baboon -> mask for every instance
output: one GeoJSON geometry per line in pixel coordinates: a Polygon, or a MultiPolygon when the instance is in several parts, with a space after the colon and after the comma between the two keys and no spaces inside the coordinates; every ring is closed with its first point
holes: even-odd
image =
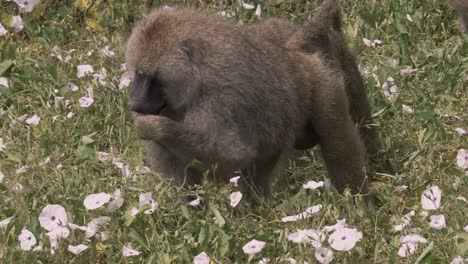
{"type": "MultiPolygon", "coordinates": [[[[359,126],[361,134],[367,149],[370,154],[375,154],[376,150],[374,141],[377,135],[376,128],[372,124],[371,108],[367,96],[363,80],[358,68],[356,57],[353,51],[348,47],[345,36],[342,30],[340,9],[334,0],[328,0],[320,5],[310,22],[301,27],[290,22],[286,19],[278,18],[271,18],[261,22],[251,27],[253,33],[262,38],[273,43],[293,49],[298,49],[305,52],[311,53],[320,52],[331,67],[340,70],[344,77],[346,92],[348,96],[350,112],[353,119],[359,126]]],[[[309,131],[308,142],[295,147],[305,149],[310,148],[318,143],[318,136],[313,131],[309,131]]]]}
{"type": "Polygon", "coordinates": [[[223,178],[231,176],[234,171],[240,169],[261,195],[270,196],[270,181],[285,157],[296,147],[306,141],[312,132],[317,135],[330,178],[335,187],[341,192],[347,185],[355,191],[367,192],[365,177],[365,149],[350,114],[342,74],[328,65],[320,54],[303,52],[299,49],[289,49],[253,35],[248,28],[236,24],[221,17],[188,8],[181,8],[170,11],[159,9],[153,11],[134,28],[127,43],[125,55],[127,66],[136,72],[129,100],[129,109],[137,114],[134,121],[134,127],[138,136],[147,142],[152,158],[153,169],[158,169],[163,177],[173,178],[176,185],[195,184],[201,182],[201,174],[189,169],[191,162],[196,160],[206,165],[216,165],[217,176],[223,178]]]}
{"type": "Polygon", "coordinates": [[[459,14],[460,26],[460,31],[465,33],[468,32],[468,0],[448,0],[448,1],[452,7],[453,6],[456,9],[459,14]]]}

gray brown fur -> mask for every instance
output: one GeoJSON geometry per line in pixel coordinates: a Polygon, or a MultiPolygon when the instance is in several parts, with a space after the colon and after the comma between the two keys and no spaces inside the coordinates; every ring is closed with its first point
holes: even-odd
{"type": "Polygon", "coordinates": [[[262,195],[270,195],[270,182],[280,163],[296,145],[298,140],[307,138],[311,128],[318,135],[329,174],[336,188],[341,192],[347,184],[355,191],[366,190],[365,177],[365,151],[357,129],[348,112],[349,107],[343,79],[339,71],[333,70],[319,54],[310,54],[286,48],[252,35],[249,29],[222,18],[192,9],[177,9],[172,11],[156,10],[152,12],[134,28],[127,44],[126,53],[127,66],[138,72],[141,80],[134,82],[129,102],[130,109],[152,109],[148,112],[142,110],[133,123],[138,136],[148,142],[154,168],[159,170],[162,176],[175,179],[176,185],[200,183],[200,173],[190,169],[191,160],[197,160],[208,166],[215,165],[221,178],[230,177],[235,170],[240,169],[262,195]],[[148,91],[143,91],[135,82],[153,89],[162,89],[164,97],[151,96],[152,101],[146,103],[148,91]],[[139,108],[140,104],[152,104],[164,105],[157,108],[139,108]]]}
{"type": "MultiPolygon", "coordinates": [[[[364,140],[367,150],[372,154],[376,153],[375,141],[377,134],[376,128],[373,124],[371,113],[371,109],[366,92],[363,80],[358,68],[356,57],[353,52],[348,46],[344,34],[342,30],[340,9],[334,0],[329,0],[320,5],[310,22],[301,27],[290,22],[286,19],[278,18],[271,18],[252,26],[252,32],[262,38],[282,46],[286,46],[290,49],[298,49],[310,53],[320,52],[324,57],[330,66],[338,70],[342,71],[344,77],[346,92],[348,96],[350,111],[352,118],[359,126],[361,135],[364,140]]],[[[304,149],[313,147],[319,140],[317,135],[311,130],[308,138],[308,142],[304,142],[303,146],[296,146],[304,149]]]]}
{"type": "Polygon", "coordinates": [[[460,25],[460,31],[465,32],[465,33],[468,32],[468,0],[448,0],[448,1],[452,7],[453,6],[456,9],[459,15],[460,25]]]}

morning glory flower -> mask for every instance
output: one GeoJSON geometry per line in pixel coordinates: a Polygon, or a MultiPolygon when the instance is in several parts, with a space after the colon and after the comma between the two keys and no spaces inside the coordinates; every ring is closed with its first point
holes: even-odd
{"type": "Polygon", "coordinates": [[[68,222],[67,217],[67,215],[65,209],[60,205],[53,204],[51,205],[46,205],[39,216],[39,220],[41,227],[42,227],[48,231],[51,231],[59,227],[66,226],[68,222]]]}

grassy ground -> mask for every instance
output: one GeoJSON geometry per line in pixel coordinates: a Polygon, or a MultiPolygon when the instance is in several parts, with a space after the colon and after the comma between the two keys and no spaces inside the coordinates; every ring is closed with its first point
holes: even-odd
{"type": "MultiPolygon", "coordinates": [[[[367,88],[379,128],[383,149],[381,158],[370,165],[369,176],[377,180],[374,186],[382,203],[379,209],[371,211],[349,194],[342,195],[321,189],[311,192],[303,189],[301,185],[309,180],[322,180],[327,177],[322,161],[306,159],[305,166],[292,168],[294,176],[276,183],[272,200],[255,210],[242,203],[234,209],[229,204],[229,195],[233,190],[228,183],[207,182],[190,193],[204,194],[211,207],[204,210],[195,210],[178,199],[188,191],[175,190],[156,175],[137,173],[135,168],[144,161],[144,149],[132,130],[131,116],[126,107],[128,89],[119,90],[118,85],[122,74],[123,48],[131,26],[151,8],[171,2],[149,1],[96,1],[91,7],[87,1],[44,1],[31,13],[20,14],[24,22],[24,30],[0,37],[0,75],[9,79],[9,87],[0,85],[0,106],[6,112],[0,118],[0,139],[6,146],[0,153],[0,170],[5,176],[0,186],[0,220],[13,216],[11,223],[0,230],[0,259],[7,263],[191,263],[195,255],[205,251],[214,263],[256,263],[264,257],[270,257],[276,264],[280,258],[316,263],[312,245],[299,245],[287,240],[288,235],[298,229],[320,229],[345,217],[349,227],[362,231],[363,237],[351,251],[336,252],[333,263],[448,263],[456,256],[468,255],[468,233],[462,229],[467,223],[466,202],[455,199],[468,193],[466,172],[456,164],[457,150],[468,147],[468,136],[459,135],[454,129],[460,127],[467,129],[468,93],[466,86],[466,36],[460,35],[455,11],[438,0],[413,1],[399,0],[364,1],[342,1],[346,33],[360,60],[362,73],[366,72],[367,88]],[[103,228],[109,237],[104,241],[95,237],[85,240],[82,230],[75,230],[60,242],[55,254],[51,254],[47,231],[40,226],[38,216],[47,204],[59,204],[65,208],[70,222],[82,225],[99,216],[111,216],[111,222],[103,228]],[[447,224],[440,230],[429,227],[430,218],[422,216],[421,193],[434,184],[442,190],[441,206],[428,215],[444,214],[447,224]],[[83,200],[89,194],[101,192],[113,193],[119,187],[125,200],[123,207],[114,212],[108,212],[105,207],[90,211],[83,206],[83,200]],[[403,259],[397,255],[400,236],[415,232],[428,240],[412,255],[403,259]],[[138,206],[138,195],[143,192],[152,192],[160,207],[153,214],[130,216],[130,209],[138,206]],[[21,251],[18,237],[24,227],[30,230],[43,247],[43,251],[21,251]],[[106,83],[100,83],[92,77],[77,78],[77,65],[91,64],[96,72],[107,69],[106,83]],[[307,207],[322,204],[322,210],[311,218],[289,223],[280,222],[282,217],[299,213],[307,207]],[[121,170],[109,161],[101,162],[96,158],[98,151],[112,152],[112,155],[128,166],[135,177],[123,177],[121,170]],[[395,100],[392,104],[385,97],[380,86],[375,85],[375,76],[383,83],[391,76],[399,89],[395,100]],[[250,257],[241,250],[244,244],[253,239],[265,241],[266,245],[262,251],[250,257]],[[85,96],[88,87],[93,87],[94,103],[86,108],[80,107],[79,98],[85,96]],[[411,210],[415,211],[412,222],[400,232],[393,228],[411,210]],[[24,114],[40,116],[39,125],[30,125],[17,119],[24,114]],[[70,245],[84,244],[90,247],[78,256],[66,251],[70,245]],[[122,255],[122,247],[129,244],[142,254],[127,258],[122,255]],[[63,62],[52,56],[55,45],[64,59],[73,48],[69,62],[63,62]],[[382,40],[382,44],[374,48],[365,46],[362,38],[382,40]],[[98,52],[107,45],[116,53],[114,57],[104,57],[98,52]],[[418,70],[404,77],[399,72],[407,67],[418,70]],[[79,86],[78,91],[71,91],[66,85],[71,82],[79,86]],[[398,185],[408,185],[404,192],[393,192],[398,185]],[[410,106],[415,112],[409,113],[402,110],[402,104],[410,106]],[[17,169],[28,165],[27,172],[17,174],[17,169]],[[65,97],[57,105],[55,97],[65,97]],[[70,111],[76,114],[70,118],[65,117],[70,111]],[[48,156],[51,162],[40,165],[48,156]]],[[[262,17],[284,16],[297,24],[308,19],[318,1],[278,0],[262,2],[262,17]]],[[[178,3],[215,11],[230,10],[235,12],[234,20],[244,23],[257,21],[253,10],[244,10],[231,1],[182,1],[178,3]]],[[[0,6],[0,22],[8,26],[12,15],[19,14],[16,3],[1,1],[0,6]]]]}

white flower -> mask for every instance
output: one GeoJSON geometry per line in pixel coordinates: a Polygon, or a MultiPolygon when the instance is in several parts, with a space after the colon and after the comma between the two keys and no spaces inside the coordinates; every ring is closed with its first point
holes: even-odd
{"type": "Polygon", "coordinates": [[[259,264],[265,264],[270,263],[271,259],[270,261],[270,258],[262,258],[259,262],[259,264]]]}
{"type": "Polygon", "coordinates": [[[120,189],[116,189],[113,194],[112,196],[112,200],[109,204],[107,208],[108,211],[112,212],[122,207],[123,203],[124,203],[124,199],[122,198],[120,189]]]}
{"type": "Polygon", "coordinates": [[[401,257],[406,257],[413,254],[417,250],[418,246],[417,244],[411,243],[404,243],[406,244],[402,244],[398,251],[398,255],[401,257]]]}
{"type": "Polygon", "coordinates": [[[9,81],[8,79],[4,77],[0,77],[0,85],[2,86],[9,87],[9,81]]]}
{"type": "Polygon", "coordinates": [[[375,40],[370,40],[366,38],[363,38],[364,45],[368,46],[369,47],[374,47],[374,48],[382,43],[381,41],[377,39],[375,40]]]}
{"type": "Polygon", "coordinates": [[[451,264],[463,264],[465,263],[464,259],[460,256],[458,256],[454,258],[450,263],[451,264]]]}
{"type": "Polygon", "coordinates": [[[7,147],[6,146],[4,143],[2,138],[0,138],[0,152],[5,151],[3,150],[7,147]]]}
{"type": "Polygon", "coordinates": [[[134,72],[130,71],[128,71],[123,73],[120,79],[119,88],[119,90],[122,90],[128,87],[131,81],[133,80],[134,76],[134,72]]]}
{"type": "Polygon", "coordinates": [[[139,196],[139,203],[140,207],[146,204],[150,205],[151,207],[152,208],[145,211],[143,212],[146,214],[151,214],[157,209],[159,205],[158,202],[152,199],[152,193],[150,192],[146,192],[148,193],[140,193],[139,196]]]}
{"type": "Polygon", "coordinates": [[[201,252],[201,253],[194,257],[193,263],[196,264],[208,264],[210,263],[210,259],[208,255],[204,252],[201,252]]]}
{"type": "Polygon", "coordinates": [[[104,217],[99,217],[94,219],[90,222],[88,223],[87,228],[85,232],[85,237],[88,238],[92,237],[96,234],[98,230],[101,226],[107,224],[109,221],[110,223],[111,218],[106,216],[102,216],[104,217]]]}
{"type": "Polygon", "coordinates": [[[244,253],[251,255],[260,252],[264,247],[266,243],[262,241],[259,241],[254,239],[244,245],[242,249],[243,249],[244,253]]]}
{"type": "Polygon", "coordinates": [[[1,221],[0,222],[0,228],[6,228],[13,218],[14,217],[9,217],[5,219],[1,221]]]}
{"type": "Polygon", "coordinates": [[[403,244],[408,243],[416,243],[414,244],[423,243],[427,243],[427,240],[423,237],[419,235],[415,234],[409,234],[400,238],[400,242],[403,244]]]}
{"type": "Polygon", "coordinates": [[[108,203],[111,197],[112,196],[106,193],[102,192],[100,193],[92,194],[87,196],[84,200],[83,203],[86,209],[91,210],[93,210],[101,207],[107,203],[108,203]]]}
{"type": "Polygon", "coordinates": [[[105,85],[106,83],[105,79],[107,74],[106,75],[106,70],[105,68],[101,68],[100,72],[93,75],[98,82],[102,85],[105,85]]]}
{"type": "Polygon", "coordinates": [[[400,239],[401,246],[398,251],[398,255],[401,257],[406,257],[413,254],[417,250],[418,246],[418,244],[422,243],[426,243],[427,241],[426,239],[416,234],[410,234],[400,238],[400,239]]]}
{"type": "Polygon", "coordinates": [[[132,177],[133,174],[132,173],[129,166],[128,165],[124,165],[123,167],[122,165],[121,171],[122,175],[124,178],[128,178],[132,177]]]}
{"type": "Polygon", "coordinates": [[[107,45],[102,49],[100,51],[101,56],[108,57],[113,57],[115,54],[115,52],[111,50],[110,50],[108,45],[107,45]]]}
{"type": "Polygon", "coordinates": [[[357,229],[344,228],[340,228],[336,230],[330,236],[328,240],[329,243],[332,248],[338,251],[347,251],[351,250],[360,239],[362,239],[362,233],[356,230],[357,229]]]}
{"type": "Polygon", "coordinates": [[[69,90],[73,92],[78,90],[79,88],[76,84],[72,83],[68,83],[67,85],[69,89],[69,90]]]}
{"type": "Polygon", "coordinates": [[[49,163],[50,161],[50,157],[47,157],[45,160],[39,163],[40,166],[43,166],[49,163]]]}
{"type": "Polygon", "coordinates": [[[422,211],[418,214],[423,218],[425,218],[429,215],[428,211],[422,211]]]}
{"type": "Polygon", "coordinates": [[[89,248],[88,247],[88,246],[81,244],[80,244],[76,246],[70,245],[68,247],[68,251],[76,255],[78,255],[83,251],[89,248]]]}
{"type": "Polygon", "coordinates": [[[402,105],[402,110],[404,113],[413,114],[414,112],[414,111],[410,106],[403,104],[402,105]]]}
{"type": "Polygon", "coordinates": [[[16,174],[20,174],[25,173],[28,171],[28,166],[24,165],[26,166],[23,166],[19,168],[15,171],[16,174]]]}
{"type": "Polygon", "coordinates": [[[421,200],[422,206],[424,210],[432,210],[436,209],[440,207],[441,197],[441,191],[438,186],[433,186],[423,192],[421,196],[421,200]]]}
{"type": "Polygon", "coordinates": [[[398,88],[395,83],[393,78],[392,77],[388,77],[386,82],[382,85],[381,89],[384,96],[388,101],[392,103],[395,102],[398,91],[398,88]]]}
{"type": "Polygon", "coordinates": [[[259,19],[261,16],[261,6],[262,5],[258,4],[255,12],[255,14],[259,19]]]}
{"type": "Polygon", "coordinates": [[[126,245],[128,246],[124,246],[122,251],[123,255],[123,256],[127,257],[128,256],[136,256],[140,254],[141,254],[141,252],[133,249],[130,246],[126,245]]]}
{"type": "Polygon", "coordinates": [[[242,194],[240,191],[236,191],[238,192],[234,192],[230,194],[230,206],[232,207],[236,207],[239,203],[242,198],[243,195],[242,194]]]}
{"type": "Polygon", "coordinates": [[[40,117],[38,115],[34,114],[33,116],[27,119],[26,118],[26,123],[30,125],[38,125],[40,121],[40,117]]]}
{"type": "Polygon", "coordinates": [[[321,232],[319,230],[311,229],[304,230],[298,229],[298,231],[294,233],[289,234],[288,236],[288,240],[293,242],[295,243],[302,244],[309,243],[315,248],[321,247],[322,243],[325,239],[325,235],[321,232]]]}
{"type": "Polygon", "coordinates": [[[51,253],[54,254],[56,249],[57,249],[59,243],[62,238],[66,238],[69,236],[70,232],[68,228],[64,227],[57,227],[46,234],[49,238],[50,243],[51,247],[51,253]]]}
{"type": "Polygon", "coordinates": [[[337,220],[337,223],[335,225],[327,226],[324,227],[324,230],[328,232],[334,231],[338,229],[347,227],[346,220],[344,217],[343,219],[339,220],[337,220]]]}
{"type": "Polygon", "coordinates": [[[42,227],[48,231],[51,231],[61,226],[66,226],[68,222],[67,217],[67,215],[65,209],[60,205],[53,204],[51,205],[47,205],[43,208],[41,213],[39,216],[39,220],[41,227],[42,227]]]}
{"type": "Polygon", "coordinates": [[[328,248],[324,248],[320,247],[315,250],[315,256],[318,261],[319,262],[323,264],[330,264],[333,259],[333,251],[328,248]]]}
{"type": "Polygon", "coordinates": [[[24,25],[21,17],[17,16],[13,16],[12,18],[12,22],[10,26],[15,29],[16,32],[21,31],[24,27],[24,25]]]}
{"type": "Polygon", "coordinates": [[[24,251],[30,251],[31,249],[36,243],[37,242],[35,237],[29,230],[25,229],[24,228],[21,232],[21,233],[18,238],[20,242],[20,248],[24,251]]]}
{"type": "Polygon", "coordinates": [[[139,211],[138,208],[134,207],[132,208],[131,208],[130,212],[130,216],[132,216],[132,217],[138,214],[139,211]]]}
{"type": "Polygon", "coordinates": [[[430,227],[437,229],[442,229],[446,227],[446,224],[444,215],[440,214],[441,215],[434,215],[430,216],[431,221],[430,223],[430,227]]]}
{"type": "Polygon", "coordinates": [[[87,227],[85,226],[80,226],[72,223],[68,223],[68,227],[73,230],[78,229],[82,230],[83,231],[87,231],[87,227]]]}
{"type": "Polygon", "coordinates": [[[254,8],[255,6],[251,4],[246,3],[242,0],[238,0],[240,5],[244,8],[249,10],[254,8]]]}
{"type": "Polygon", "coordinates": [[[406,68],[401,70],[400,73],[401,76],[406,76],[418,71],[417,69],[414,69],[408,66],[406,68]]]}
{"type": "Polygon", "coordinates": [[[141,165],[138,165],[135,167],[135,171],[138,173],[143,174],[147,174],[151,172],[151,169],[148,167],[143,165],[143,162],[141,165]]]}
{"type": "Polygon", "coordinates": [[[189,202],[188,204],[193,207],[197,207],[199,205],[201,200],[200,197],[196,196],[198,197],[196,199],[189,202]]]}
{"type": "Polygon", "coordinates": [[[465,227],[464,225],[464,230],[468,232],[468,225],[466,225],[465,227]]]}
{"type": "Polygon", "coordinates": [[[0,108],[0,117],[1,117],[5,114],[5,110],[1,107],[0,108]]]}
{"type": "Polygon", "coordinates": [[[5,175],[0,171],[0,183],[2,183],[5,175]]]}
{"type": "Polygon", "coordinates": [[[296,215],[288,216],[281,218],[282,222],[293,222],[298,220],[305,219],[310,217],[314,214],[320,211],[322,207],[323,206],[319,204],[319,205],[312,206],[307,208],[306,209],[305,211],[301,213],[296,215]]]}
{"type": "Polygon", "coordinates": [[[305,189],[314,190],[316,189],[324,186],[324,182],[322,181],[317,182],[315,181],[309,181],[305,184],[303,184],[303,188],[305,189]]]}
{"type": "Polygon", "coordinates": [[[7,31],[4,26],[0,23],[0,36],[3,36],[7,34],[7,31]]]}
{"type": "Polygon", "coordinates": [[[221,11],[217,13],[218,15],[229,18],[233,17],[235,14],[235,12],[229,11],[221,11]]]}
{"type": "Polygon", "coordinates": [[[75,114],[74,112],[69,112],[66,116],[67,119],[71,119],[75,114]]]}
{"type": "MultiPolygon", "coordinates": [[[[464,201],[462,202],[467,202],[466,198],[462,196],[459,196],[455,199],[457,200],[464,201]]],[[[0,173],[0,184],[1,182],[1,171],[0,173]]]]}
{"type": "Polygon", "coordinates": [[[238,181],[240,178],[240,176],[238,176],[230,178],[229,183],[230,181],[230,185],[234,187],[238,187],[238,181]]]}
{"type": "Polygon", "coordinates": [[[459,135],[468,135],[468,130],[466,130],[462,128],[459,127],[454,129],[459,135]]]}
{"type": "Polygon", "coordinates": [[[408,14],[407,13],[406,17],[408,21],[413,22],[413,21],[410,15],[408,14]]]}
{"type": "Polygon", "coordinates": [[[92,66],[88,64],[84,64],[86,65],[78,65],[77,68],[77,77],[80,78],[86,75],[86,74],[93,73],[94,71],[92,66]]]}
{"type": "Polygon", "coordinates": [[[92,105],[94,101],[94,99],[88,95],[86,95],[80,98],[79,99],[79,105],[82,107],[86,108],[92,105]]]}
{"type": "Polygon", "coordinates": [[[20,8],[20,12],[31,12],[34,8],[40,1],[41,0],[14,0],[18,5],[20,8]]]}
{"type": "Polygon", "coordinates": [[[468,152],[464,149],[460,149],[457,154],[457,164],[460,168],[464,169],[468,169],[468,152]]]}
{"type": "Polygon", "coordinates": [[[403,230],[404,227],[408,226],[411,222],[411,217],[415,215],[415,211],[411,210],[413,211],[411,211],[402,217],[401,222],[401,224],[395,226],[394,229],[395,231],[399,231],[403,230]]]}
{"type": "Polygon", "coordinates": [[[409,187],[406,185],[398,185],[400,186],[395,186],[394,191],[395,192],[396,192],[400,193],[404,191],[409,187]]]}

